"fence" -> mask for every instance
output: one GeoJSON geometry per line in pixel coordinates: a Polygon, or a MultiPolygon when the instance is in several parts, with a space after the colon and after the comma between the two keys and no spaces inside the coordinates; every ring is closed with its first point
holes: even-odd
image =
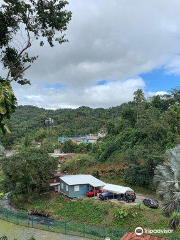
{"type": "Polygon", "coordinates": [[[109,228],[101,227],[94,226],[83,223],[70,222],[62,220],[57,220],[49,218],[35,216],[33,215],[26,215],[28,214],[13,211],[0,207],[0,219],[2,219],[13,223],[19,225],[25,226],[30,228],[34,228],[44,230],[50,231],[63,234],[67,234],[86,238],[97,239],[97,240],[104,239],[108,237],[112,240],[119,240],[126,232],[126,230],[122,230],[109,228]]]}

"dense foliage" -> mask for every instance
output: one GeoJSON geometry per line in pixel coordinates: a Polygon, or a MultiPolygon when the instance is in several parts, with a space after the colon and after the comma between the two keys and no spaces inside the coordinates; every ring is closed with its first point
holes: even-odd
{"type": "Polygon", "coordinates": [[[155,96],[150,99],[145,99],[144,95],[140,89],[135,93],[134,102],[125,104],[122,106],[120,118],[113,121],[109,122],[107,126],[108,134],[104,141],[96,146],[94,153],[99,162],[110,162],[108,163],[122,162],[125,170],[124,177],[125,182],[132,184],[136,184],[140,186],[152,187],[152,181],[155,167],[159,164],[163,162],[165,158],[164,154],[166,150],[180,143],[180,108],[179,104],[180,100],[180,91],[177,88],[168,95],[162,96],[155,96]]]}
{"type": "Polygon", "coordinates": [[[106,128],[107,121],[111,119],[119,117],[121,110],[121,106],[105,109],[102,108],[94,109],[87,107],[81,107],[77,109],[67,109],[47,110],[40,108],[32,106],[18,106],[15,113],[13,113],[11,118],[8,122],[8,124],[11,134],[7,134],[4,137],[0,132],[0,141],[3,145],[7,149],[19,144],[22,140],[24,138],[28,135],[32,140],[40,142],[47,140],[48,142],[47,129],[44,122],[47,118],[52,117],[54,121],[54,123],[51,129],[51,142],[57,143],[58,137],[63,136],[68,136],[83,135],[92,133],[96,133],[103,128],[106,128]]]}
{"type": "MultiPolygon", "coordinates": [[[[159,229],[167,229],[168,220],[165,216],[161,215],[161,209],[151,209],[146,207],[141,204],[137,205],[127,205],[122,203],[116,204],[112,202],[108,201],[101,201],[92,198],[76,199],[71,200],[65,196],[60,194],[54,194],[50,195],[49,193],[45,195],[39,195],[37,200],[30,204],[20,205],[27,212],[28,208],[29,209],[40,214],[46,215],[50,214],[52,218],[60,216],[60,219],[76,223],[87,223],[86,227],[89,225],[96,226],[100,226],[106,228],[125,229],[132,233],[137,226],[141,226],[142,228],[159,229]]],[[[170,236],[176,238],[179,236],[179,232],[174,231],[170,236]]],[[[169,237],[169,234],[164,234],[164,237],[169,237]]]]}
{"type": "Polygon", "coordinates": [[[52,47],[54,46],[54,42],[61,44],[66,41],[64,32],[67,30],[67,26],[71,18],[71,12],[64,9],[68,2],[64,0],[49,0],[45,1],[41,0],[31,0],[27,1],[17,0],[2,0],[0,8],[0,61],[3,67],[4,73],[0,78],[0,129],[4,134],[7,130],[7,127],[5,126],[4,119],[9,118],[16,107],[16,99],[11,88],[11,83],[14,81],[21,85],[30,84],[30,81],[24,77],[26,70],[30,68],[32,64],[37,58],[37,56],[30,56],[28,51],[31,47],[34,40],[39,40],[40,46],[44,46],[45,40],[52,47]]]}
{"type": "Polygon", "coordinates": [[[54,173],[57,168],[57,160],[48,156],[49,154],[40,149],[30,149],[26,148],[20,153],[8,158],[5,158],[3,163],[4,185],[6,192],[10,191],[12,196],[18,201],[22,201],[22,198],[26,198],[28,200],[34,194],[38,194],[46,190],[49,185],[48,180],[54,173]]]}
{"type": "Polygon", "coordinates": [[[167,216],[172,218],[169,225],[175,229],[178,228],[180,221],[180,213],[178,213],[178,211],[180,207],[180,146],[178,146],[173,149],[167,151],[166,153],[169,159],[169,161],[164,162],[162,165],[158,165],[155,171],[154,181],[157,186],[157,193],[162,199],[168,201],[164,204],[163,211],[166,216],[167,216]]]}
{"type": "Polygon", "coordinates": [[[7,148],[17,148],[18,145],[29,147],[32,141],[38,141],[43,142],[43,148],[53,152],[53,147],[60,147],[57,141],[59,136],[74,136],[92,133],[96,133],[103,128],[108,131],[106,138],[91,146],[88,146],[83,144],[78,146],[69,141],[61,147],[64,152],[71,152],[84,153],[91,152],[93,157],[96,161],[95,165],[102,164],[115,164],[120,163],[124,172],[123,179],[126,183],[150,188],[154,188],[153,181],[154,171],[157,165],[163,163],[166,158],[164,154],[166,150],[175,146],[180,143],[180,89],[174,89],[170,93],[163,96],[154,96],[150,99],[146,99],[141,89],[134,93],[134,101],[124,104],[120,106],[107,109],[97,108],[99,109],[92,109],[88,107],[81,107],[77,109],[67,109],[47,110],[31,106],[19,106],[8,122],[12,134],[6,136],[1,139],[2,145],[7,148]],[[44,124],[44,120],[51,116],[54,120],[54,123],[50,130],[51,134],[50,140],[48,139],[46,126],[44,124]]]}

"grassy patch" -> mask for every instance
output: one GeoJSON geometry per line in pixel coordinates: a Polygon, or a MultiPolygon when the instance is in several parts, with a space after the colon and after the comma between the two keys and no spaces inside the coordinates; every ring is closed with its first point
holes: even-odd
{"type": "Polygon", "coordinates": [[[4,197],[3,184],[3,173],[4,172],[0,171],[0,200],[4,197]]]}
{"type": "Polygon", "coordinates": [[[67,171],[69,173],[85,173],[89,167],[93,165],[95,162],[94,158],[90,155],[86,154],[77,154],[76,157],[68,160],[64,163],[61,166],[61,171],[67,171]]]}
{"type": "MultiPolygon", "coordinates": [[[[117,204],[107,201],[101,201],[93,198],[89,199],[88,198],[74,199],[70,200],[64,196],[60,194],[53,195],[50,194],[41,196],[36,202],[24,206],[25,209],[37,210],[38,208],[39,213],[51,213],[51,216],[56,218],[74,222],[84,222],[89,224],[111,228],[126,229],[126,230],[134,232],[134,229],[138,226],[149,229],[168,229],[168,219],[164,217],[161,213],[161,209],[150,209],[144,206],[140,207],[136,205],[130,206],[132,205],[117,204]]],[[[166,234],[163,236],[174,238],[180,237],[179,232],[175,232],[171,234],[166,234]]],[[[162,236],[162,234],[159,235],[162,236]]]]}

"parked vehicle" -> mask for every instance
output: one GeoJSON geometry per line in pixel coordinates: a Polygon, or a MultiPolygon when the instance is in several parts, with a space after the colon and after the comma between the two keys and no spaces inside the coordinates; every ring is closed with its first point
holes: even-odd
{"type": "Polygon", "coordinates": [[[135,202],[136,198],[136,196],[135,192],[131,191],[128,191],[124,194],[119,194],[117,199],[120,200],[126,201],[128,204],[130,201],[135,202]]]}
{"type": "Polygon", "coordinates": [[[93,189],[89,191],[86,193],[86,196],[91,197],[97,196],[98,193],[102,193],[102,191],[100,190],[93,190],[93,189]]]}
{"type": "Polygon", "coordinates": [[[101,200],[115,199],[117,199],[118,195],[115,193],[108,192],[104,192],[100,194],[99,197],[101,200]]]}
{"type": "Polygon", "coordinates": [[[159,202],[156,200],[151,198],[147,198],[143,200],[143,204],[146,206],[150,208],[158,208],[159,206],[159,202]]]}

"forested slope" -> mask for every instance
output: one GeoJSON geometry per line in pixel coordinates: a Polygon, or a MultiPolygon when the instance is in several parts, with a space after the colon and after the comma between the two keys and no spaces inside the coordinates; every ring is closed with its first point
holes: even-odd
{"type": "Polygon", "coordinates": [[[94,156],[101,163],[108,163],[110,164],[122,162],[125,170],[124,181],[141,186],[146,186],[151,185],[155,167],[166,159],[165,154],[166,150],[180,144],[180,92],[177,88],[170,93],[163,96],[155,96],[150,99],[145,99],[143,92],[139,89],[134,96],[134,104],[128,103],[122,106],[120,117],[114,121],[114,120],[107,125],[108,134],[102,143],[97,144],[96,149],[94,147],[94,156]]]}
{"type": "Polygon", "coordinates": [[[28,135],[34,136],[39,130],[46,129],[44,122],[49,117],[53,118],[54,122],[52,129],[52,141],[57,141],[58,136],[67,136],[82,135],[92,133],[96,133],[100,130],[106,128],[107,122],[111,119],[116,118],[120,116],[121,106],[119,106],[107,109],[100,108],[94,109],[87,107],[81,107],[77,109],[66,109],[48,110],[32,106],[18,106],[15,112],[7,123],[12,134],[6,135],[5,139],[1,134],[0,137],[0,141],[7,147],[12,145],[19,139],[28,135]]]}

